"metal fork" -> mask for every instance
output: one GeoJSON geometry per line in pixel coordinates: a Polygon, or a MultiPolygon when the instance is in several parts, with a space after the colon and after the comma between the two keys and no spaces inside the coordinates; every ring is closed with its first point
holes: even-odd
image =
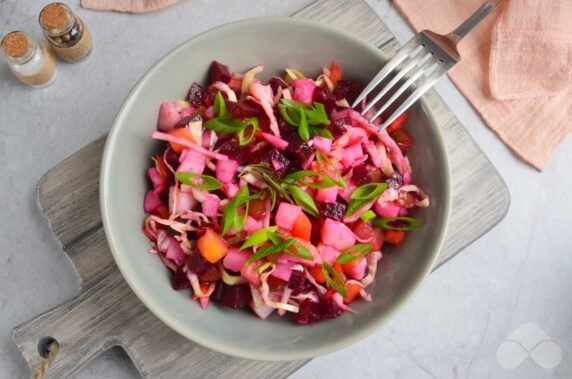
{"type": "Polygon", "coordinates": [[[412,105],[461,59],[457,47],[459,41],[487,16],[502,4],[506,0],[488,0],[480,8],[456,29],[447,35],[441,35],[429,30],[421,31],[403,46],[390,61],[386,63],[382,69],[359,95],[351,107],[354,108],[384,80],[394,74],[392,78],[367,105],[360,114],[364,115],[398,84],[400,80],[405,78],[405,82],[386,100],[385,99],[375,115],[368,120],[372,122],[391,106],[410,87],[414,90],[380,126],[380,131],[387,127],[412,105]]]}

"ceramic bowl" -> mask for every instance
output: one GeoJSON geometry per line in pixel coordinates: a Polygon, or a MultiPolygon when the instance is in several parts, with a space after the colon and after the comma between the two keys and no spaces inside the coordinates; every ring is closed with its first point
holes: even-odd
{"type": "Polygon", "coordinates": [[[144,217],[143,200],[147,187],[145,170],[150,166],[150,156],[158,146],[147,137],[155,128],[160,102],[184,98],[192,81],[205,82],[211,60],[217,60],[230,66],[233,71],[242,72],[258,64],[265,64],[262,80],[282,72],[285,67],[297,68],[311,76],[317,75],[322,67],[335,60],[342,64],[346,78],[358,79],[366,83],[379,70],[386,58],[377,48],[352,35],[324,24],[290,18],[260,18],[236,22],[221,26],[189,39],[159,60],[136,84],[120,108],[108,137],[102,163],[100,195],[102,215],[107,238],[117,265],[136,295],[164,323],[192,341],[217,351],[244,358],[275,361],[305,359],[342,349],[373,333],[395,315],[413,295],[433,267],[445,234],[451,198],[449,165],[441,134],[427,104],[422,100],[410,110],[407,126],[416,142],[409,155],[415,181],[431,195],[431,207],[415,211],[415,215],[424,221],[423,227],[411,233],[401,247],[381,260],[375,283],[367,289],[372,293],[372,303],[360,301],[351,305],[359,314],[346,313],[337,319],[322,321],[313,327],[295,324],[291,321],[274,315],[266,320],[261,320],[248,311],[238,311],[213,304],[205,311],[184,291],[177,292],[171,289],[170,274],[157,257],[148,253],[150,241],[140,232],[144,217]]]}

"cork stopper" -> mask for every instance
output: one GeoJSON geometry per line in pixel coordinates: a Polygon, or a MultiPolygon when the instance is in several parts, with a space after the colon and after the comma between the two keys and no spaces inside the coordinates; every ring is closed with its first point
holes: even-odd
{"type": "Polygon", "coordinates": [[[71,15],[69,9],[65,4],[59,3],[51,3],[44,7],[41,12],[39,17],[42,25],[48,28],[55,29],[61,29],[65,27],[69,21],[71,15]]]}
{"type": "Polygon", "coordinates": [[[8,34],[2,39],[1,47],[7,56],[15,58],[19,58],[24,56],[30,48],[29,42],[27,36],[22,32],[15,31],[8,34]]]}

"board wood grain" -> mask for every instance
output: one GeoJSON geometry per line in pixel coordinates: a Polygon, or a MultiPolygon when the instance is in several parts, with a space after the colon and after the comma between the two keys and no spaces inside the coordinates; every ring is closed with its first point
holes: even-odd
{"type": "MultiPolygon", "coordinates": [[[[47,374],[46,378],[62,378],[71,376],[104,351],[113,346],[122,346],[144,378],[168,378],[191,377],[204,378],[233,377],[266,378],[286,377],[308,361],[264,362],[238,359],[206,349],[178,335],[155,317],[132,292],[115,266],[103,232],[98,200],[99,171],[105,136],[82,149],[46,173],[38,185],[38,203],[54,234],[72,263],[81,281],[81,289],[76,297],[13,329],[13,338],[29,365],[36,368],[41,359],[37,352],[38,340],[45,336],[53,336],[60,344],[60,352],[54,364],[47,374]]],[[[425,95],[442,129],[449,154],[452,172],[453,204],[447,236],[436,267],[441,265],[502,220],[508,209],[510,197],[506,186],[496,170],[443,101],[433,90],[425,95]]],[[[353,33],[391,54],[399,45],[380,19],[363,0],[318,0],[293,16],[321,21],[353,33]]]]}

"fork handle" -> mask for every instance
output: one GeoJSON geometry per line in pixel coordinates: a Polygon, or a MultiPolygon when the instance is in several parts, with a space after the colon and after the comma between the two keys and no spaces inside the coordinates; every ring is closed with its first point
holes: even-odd
{"type": "Polygon", "coordinates": [[[448,35],[458,42],[460,40],[483,20],[487,16],[499,7],[503,3],[507,0],[490,0],[485,2],[482,6],[465,21],[451,33],[448,35]]]}

